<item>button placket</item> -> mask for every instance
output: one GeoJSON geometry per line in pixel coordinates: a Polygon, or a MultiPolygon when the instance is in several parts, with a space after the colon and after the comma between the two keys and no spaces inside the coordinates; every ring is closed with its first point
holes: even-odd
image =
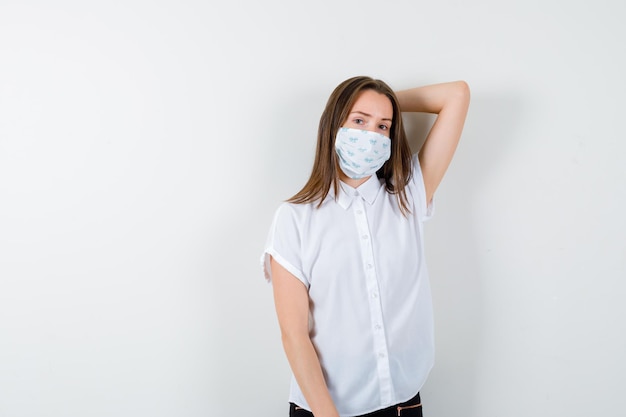
{"type": "Polygon", "coordinates": [[[391,402],[392,396],[391,378],[386,341],[386,336],[383,321],[382,308],[379,295],[379,290],[377,273],[374,260],[372,243],[364,203],[362,198],[356,197],[353,202],[353,207],[357,228],[357,232],[361,239],[361,251],[367,291],[369,295],[368,303],[372,327],[373,342],[374,353],[376,358],[380,389],[381,400],[384,402],[391,402]]]}

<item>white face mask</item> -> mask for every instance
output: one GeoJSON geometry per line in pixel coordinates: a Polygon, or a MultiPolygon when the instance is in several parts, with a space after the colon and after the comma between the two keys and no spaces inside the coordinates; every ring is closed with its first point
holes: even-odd
{"type": "Polygon", "coordinates": [[[341,127],[337,134],[335,144],[335,149],[339,157],[339,162],[341,170],[349,177],[353,179],[360,179],[375,174],[390,157],[391,149],[391,140],[387,137],[381,134],[370,131],[341,127]]]}

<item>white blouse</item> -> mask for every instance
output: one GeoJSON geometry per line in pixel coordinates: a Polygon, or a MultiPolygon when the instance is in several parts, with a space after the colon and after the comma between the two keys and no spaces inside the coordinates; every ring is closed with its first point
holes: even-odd
{"type": "MultiPolygon", "coordinates": [[[[409,400],[421,389],[433,365],[434,357],[433,319],[430,286],[425,261],[423,241],[423,224],[432,214],[432,204],[427,205],[423,179],[418,159],[413,156],[413,177],[406,190],[412,213],[406,218],[400,211],[396,196],[386,192],[383,181],[373,176],[356,189],[342,182],[336,200],[332,189],[323,205],[282,203],[276,211],[262,259],[265,276],[271,282],[270,255],[308,288],[310,303],[310,336],[318,355],[330,393],[341,416],[353,416],[363,414],[409,400]]],[[[292,377],[289,401],[310,410],[296,380],[292,377]]]]}

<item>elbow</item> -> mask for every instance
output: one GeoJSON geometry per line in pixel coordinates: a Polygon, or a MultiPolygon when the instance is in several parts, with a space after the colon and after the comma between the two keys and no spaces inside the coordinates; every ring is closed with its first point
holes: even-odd
{"type": "Polygon", "coordinates": [[[465,101],[469,103],[470,98],[471,94],[470,90],[469,85],[466,81],[459,81],[458,84],[459,94],[465,101]]]}
{"type": "Polygon", "coordinates": [[[282,343],[285,348],[292,347],[296,347],[300,346],[304,343],[310,342],[310,338],[308,332],[289,330],[282,329],[281,333],[281,337],[282,343]]]}
{"type": "Polygon", "coordinates": [[[461,80],[453,82],[451,87],[451,92],[449,96],[450,104],[454,106],[459,106],[465,110],[469,107],[470,97],[470,89],[468,83],[465,81],[461,80]]]}
{"type": "Polygon", "coordinates": [[[460,81],[455,82],[456,91],[459,97],[463,97],[469,101],[470,95],[470,88],[467,82],[463,80],[458,80],[460,81]]]}
{"type": "Polygon", "coordinates": [[[283,349],[287,355],[288,359],[292,357],[306,351],[310,347],[312,343],[308,333],[296,332],[281,332],[281,338],[283,349]]]}

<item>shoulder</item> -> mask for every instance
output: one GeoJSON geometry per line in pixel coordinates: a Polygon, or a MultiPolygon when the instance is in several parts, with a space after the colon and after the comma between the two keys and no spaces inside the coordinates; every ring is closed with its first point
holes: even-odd
{"type": "Polygon", "coordinates": [[[305,204],[286,202],[281,202],[275,211],[273,221],[273,228],[296,228],[311,214],[309,214],[313,208],[311,204],[305,204]]]}
{"type": "Polygon", "coordinates": [[[302,203],[294,203],[285,201],[279,204],[275,211],[275,217],[299,217],[311,210],[312,204],[302,203]]]}

